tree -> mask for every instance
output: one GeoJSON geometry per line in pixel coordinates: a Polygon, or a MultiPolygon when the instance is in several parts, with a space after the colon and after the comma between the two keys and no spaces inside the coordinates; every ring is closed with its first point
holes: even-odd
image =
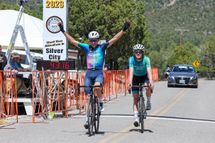
{"type": "MultiPolygon", "coordinates": [[[[25,7],[25,8],[24,12],[28,14],[36,17],[42,19],[42,15],[43,9],[42,11],[43,7],[42,2],[41,0],[36,0],[38,1],[30,1],[27,3],[26,3],[24,7],[25,7]]],[[[15,0],[11,0],[7,1],[3,0],[0,0],[0,9],[3,10],[11,9],[16,10],[18,11],[19,9],[19,1],[15,0]]]]}
{"type": "Polygon", "coordinates": [[[87,42],[87,35],[90,31],[94,30],[98,31],[101,35],[101,39],[106,40],[110,40],[122,27],[123,23],[127,20],[131,20],[132,25],[131,27],[122,38],[121,40],[116,43],[110,48],[107,51],[106,62],[110,63],[112,61],[119,64],[119,68],[125,68],[128,60],[128,58],[132,52],[132,46],[137,43],[141,43],[145,45],[146,48],[149,48],[150,46],[148,38],[149,38],[149,34],[147,30],[146,22],[144,14],[144,4],[142,1],[126,0],[117,0],[113,1],[109,0],[100,0],[98,1],[94,0],[90,1],[82,0],[70,0],[69,3],[69,25],[68,23],[69,32],[77,39],[81,37],[87,42]]]}
{"type": "Polygon", "coordinates": [[[187,42],[187,43],[180,45],[175,45],[177,46],[173,47],[173,51],[174,51],[170,58],[169,57],[168,62],[170,65],[179,64],[192,64],[194,60],[198,59],[197,58],[198,48],[191,43],[187,42]]]}
{"type": "Polygon", "coordinates": [[[214,35],[210,37],[201,48],[201,54],[200,52],[201,62],[201,69],[200,69],[203,74],[205,74],[209,79],[213,79],[211,78],[215,77],[215,35],[214,35]]]}
{"type": "Polygon", "coordinates": [[[166,66],[170,64],[169,62],[168,64],[168,59],[171,57],[174,52],[173,48],[177,46],[174,44],[172,44],[166,49],[162,48],[164,49],[150,51],[149,56],[151,60],[151,63],[152,67],[156,67],[160,70],[158,71],[159,73],[159,79],[162,79],[163,77],[163,75],[166,69],[166,66]]]}

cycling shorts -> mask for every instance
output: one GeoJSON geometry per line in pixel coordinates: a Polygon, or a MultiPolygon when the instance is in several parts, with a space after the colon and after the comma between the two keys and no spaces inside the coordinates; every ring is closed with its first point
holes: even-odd
{"type": "MultiPolygon", "coordinates": [[[[101,70],[87,70],[85,77],[85,86],[95,85],[94,84],[95,82],[99,82],[102,86],[104,80],[103,71],[101,70]]],[[[91,92],[89,87],[86,87],[85,89],[85,93],[88,94],[92,93],[91,92]]]]}
{"type": "MultiPolygon", "coordinates": [[[[141,83],[145,84],[144,83],[150,84],[149,83],[149,79],[147,74],[143,76],[135,76],[134,74],[133,78],[132,83],[133,86],[137,86],[141,83]]],[[[132,87],[132,93],[134,94],[138,94],[139,92],[139,88],[137,87],[132,87]]]]}

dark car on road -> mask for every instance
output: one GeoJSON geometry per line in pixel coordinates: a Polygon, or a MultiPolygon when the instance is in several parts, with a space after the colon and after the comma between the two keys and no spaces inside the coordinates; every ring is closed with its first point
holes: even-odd
{"type": "Polygon", "coordinates": [[[192,65],[182,64],[177,64],[173,66],[171,70],[167,79],[167,85],[168,87],[179,86],[185,87],[186,86],[191,87],[198,88],[198,76],[193,66],[192,65]]]}

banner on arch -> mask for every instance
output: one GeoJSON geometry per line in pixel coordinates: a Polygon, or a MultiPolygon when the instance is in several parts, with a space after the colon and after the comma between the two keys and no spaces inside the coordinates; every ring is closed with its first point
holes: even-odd
{"type": "Polygon", "coordinates": [[[43,52],[43,59],[46,60],[66,60],[67,58],[67,41],[65,36],[63,35],[58,26],[58,23],[63,23],[65,31],[67,28],[67,0],[43,0],[43,47],[44,45],[43,52]]]}

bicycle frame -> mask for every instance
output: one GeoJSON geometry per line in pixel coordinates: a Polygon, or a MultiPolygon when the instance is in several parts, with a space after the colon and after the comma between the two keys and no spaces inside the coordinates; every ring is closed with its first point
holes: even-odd
{"type": "Polygon", "coordinates": [[[100,109],[97,96],[95,96],[93,88],[99,87],[103,87],[99,85],[100,86],[94,85],[90,85],[92,86],[79,86],[79,90],[82,87],[86,88],[90,88],[91,92],[90,97],[88,101],[87,117],[88,119],[88,130],[89,136],[93,135],[94,133],[98,133],[99,129],[99,121],[101,112],[100,109]]]}
{"type": "Polygon", "coordinates": [[[135,85],[131,87],[138,88],[139,88],[139,97],[138,108],[139,122],[141,126],[141,128],[140,132],[143,133],[144,131],[144,119],[146,119],[147,112],[146,109],[145,100],[143,94],[144,90],[145,92],[145,87],[149,87],[147,84],[147,86],[141,83],[137,86],[138,85],[135,85]]]}

